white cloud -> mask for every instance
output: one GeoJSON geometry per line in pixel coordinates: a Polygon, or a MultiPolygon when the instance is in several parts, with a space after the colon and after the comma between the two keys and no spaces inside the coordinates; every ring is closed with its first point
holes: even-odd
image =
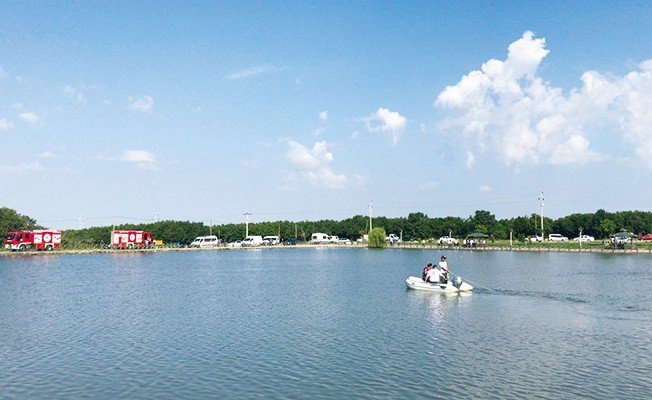
{"type": "Polygon", "coordinates": [[[143,96],[137,99],[129,98],[130,103],[130,109],[143,112],[149,112],[152,110],[154,102],[153,98],[150,96],[143,96]]]}
{"type": "Polygon", "coordinates": [[[319,113],[319,119],[322,121],[326,122],[328,119],[328,111],[323,111],[319,113]]]}
{"type": "Polygon", "coordinates": [[[16,175],[21,176],[31,172],[43,171],[44,169],[43,165],[38,161],[32,161],[34,162],[25,163],[14,165],[4,165],[0,164],[0,175],[16,175]]]}
{"type": "Polygon", "coordinates": [[[18,115],[18,117],[22,120],[27,122],[33,125],[37,124],[39,122],[39,118],[35,113],[31,112],[23,112],[18,115]]]}
{"type": "Polygon", "coordinates": [[[78,90],[68,85],[64,86],[63,91],[64,95],[70,98],[72,98],[76,100],[80,103],[84,102],[85,99],[82,93],[78,90]]]}
{"type": "Polygon", "coordinates": [[[37,156],[40,158],[57,158],[57,156],[53,153],[49,151],[44,151],[37,156]]]}
{"type": "Polygon", "coordinates": [[[314,186],[321,186],[329,188],[338,189],[346,187],[348,183],[347,175],[334,173],[330,167],[330,164],[334,158],[332,153],[328,151],[327,145],[325,141],[316,142],[311,149],[300,144],[290,140],[288,143],[289,148],[286,154],[287,160],[295,167],[299,169],[300,176],[314,186]]]}
{"type": "Polygon", "coordinates": [[[366,126],[369,132],[376,132],[380,131],[389,133],[391,135],[393,143],[396,144],[399,138],[401,132],[407,124],[407,119],[399,114],[398,112],[393,112],[386,108],[379,108],[374,114],[366,119],[366,126]]]}
{"type": "Polygon", "coordinates": [[[151,152],[143,150],[125,150],[122,155],[115,160],[134,163],[139,169],[150,170],[155,170],[157,162],[155,156],[151,152]]]}
{"type": "Polygon", "coordinates": [[[473,166],[475,161],[475,157],[473,153],[474,152],[468,151],[466,153],[466,160],[465,164],[467,169],[471,170],[473,166]]]}
{"type": "Polygon", "coordinates": [[[486,185],[481,185],[478,189],[478,191],[487,193],[489,192],[493,192],[493,190],[490,186],[486,185]]]}
{"type": "Polygon", "coordinates": [[[434,105],[445,113],[440,126],[444,131],[460,132],[470,147],[482,152],[491,148],[507,165],[529,163],[569,164],[604,160],[608,158],[591,148],[590,136],[605,135],[616,126],[625,142],[635,147],[635,153],[641,162],[652,168],[652,100],[652,59],[641,63],[639,69],[620,77],[589,71],[581,75],[582,86],[566,93],[560,88],[552,86],[537,75],[538,68],[549,52],[545,47],[545,38],[534,38],[533,32],[525,32],[521,38],[509,46],[507,58],[503,60],[492,59],[483,64],[480,69],[467,74],[455,85],[448,87],[439,94],[434,105]]]}
{"type": "Polygon", "coordinates": [[[0,119],[0,131],[6,131],[12,128],[12,124],[5,119],[0,119]]]}
{"type": "Polygon", "coordinates": [[[429,191],[438,189],[440,185],[440,183],[436,181],[427,181],[429,182],[425,182],[419,185],[419,189],[423,191],[429,191]]]}
{"type": "Polygon", "coordinates": [[[223,78],[230,80],[239,80],[253,77],[259,75],[263,74],[281,72],[286,69],[273,66],[256,66],[250,68],[244,69],[227,75],[223,78]]]}

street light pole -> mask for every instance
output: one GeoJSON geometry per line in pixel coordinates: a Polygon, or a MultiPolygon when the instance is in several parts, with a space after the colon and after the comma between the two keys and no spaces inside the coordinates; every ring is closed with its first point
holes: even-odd
{"type": "Polygon", "coordinates": [[[370,199],[368,204],[369,212],[369,231],[370,233],[373,228],[372,225],[372,214],[373,204],[373,200],[370,199]]]}
{"type": "Polygon", "coordinates": [[[540,212],[541,224],[542,240],[544,240],[544,219],[543,215],[544,201],[544,193],[542,189],[541,189],[539,198],[538,198],[540,202],[540,212]]]}
{"type": "Polygon", "coordinates": [[[248,231],[249,218],[251,215],[251,213],[247,212],[242,214],[246,217],[246,233],[245,237],[247,237],[249,236],[248,231]]]}

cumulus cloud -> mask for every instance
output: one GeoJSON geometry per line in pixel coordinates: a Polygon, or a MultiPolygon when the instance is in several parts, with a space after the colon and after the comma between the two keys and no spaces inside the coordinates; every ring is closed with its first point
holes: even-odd
{"type": "Polygon", "coordinates": [[[130,109],[142,112],[149,112],[152,110],[154,102],[153,98],[150,96],[143,96],[137,99],[129,98],[130,105],[130,109]]]}
{"type": "Polygon", "coordinates": [[[281,72],[286,69],[273,66],[256,66],[254,67],[248,68],[228,74],[223,78],[230,80],[239,80],[254,77],[263,74],[281,72]]]}
{"type": "Polygon", "coordinates": [[[326,122],[328,119],[328,111],[323,111],[319,113],[319,119],[322,121],[326,122]]]}
{"type": "Polygon", "coordinates": [[[369,132],[386,132],[390,134],[394,144],[396,144],[399,138],[401,131],[404,129],[408,122],[406,118],[397,112],[393,112],[386,108],[379,108],[375,113],[366,119],[366,125],[369,132]]]}
{"type": "MultiPolygon", "coordinates": [[[[315,143],[312,148],[308,148],[294,141],[289,141],[286,155],[286,159],[295,167],[299,170],[299,174],[304,180],[308,181],[311,185],[337,189],[346,187],[348,183],[348,179],[346,175],[333,172],[330,165],[334,158],[332,153],[328,149],[325,141],[320,141],[315,143]]],[[[298,178],[295,173],[292,179],[290,175],[286,176],[286,180],[296,184],[298,178]]]]}
{"type": "Polygon", "coordinates": [[[152,170],[156,169],[156,160],[155,156],[151,152],[143,150],[126,150],[117,160],[121,161],[134,163],[139,169],[152,170]]]}
{"type": "Polygon", "coordinates": [[[478,191],[488,193],[488,192],[492,192],[493,190],[490,186],[486,185],[481,185],[478,189],[478,191]]]}
{"type": "Polygon", "coordinates": [[[641,63],[638,69],[621,76],[607,75],[594,71],[585,72],[581,77],[582,85],[565,93],[561,88],[553,86],[537,75],[538,68],[549,53],[544,38],[535,38],[533,32],[525,32],[522,37],[510,45],[506,60],[492,59],[483,64],[480,69],[464,75],[457,84],[448,87],[438,95],[435,106],[444,112],[440,127],[445,131],[459,132],[471,147],[481,151],[489,149],[500,156],[506,164],[538,163],[561,164],[587,163],[608,158],[591,147],[591,139],[599,135],[607,135],[616,130],[625,142],[635,148],[634,152],[641,162],[652,168],[652,91],[652,59],[641,63]]]}
{"type": "Polygon", "coordinates": [[[39,122],[39,118],[35,113],[31,112],[23,112],[18,115],[19,119],[20,119],[29,123],[33,125],[37,124],[39,122]]]}
{"type": "Polygon", "coordinates": [[[12,128],[12,124],[5,119],[0,119],[0,131],[6,131],[12,128]]]}

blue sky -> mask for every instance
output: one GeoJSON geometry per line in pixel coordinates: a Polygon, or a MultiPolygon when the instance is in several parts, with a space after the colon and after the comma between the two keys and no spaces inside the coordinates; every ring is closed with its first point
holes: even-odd
{"type": "Polygon", "coordinates": [[[483,208],[503,218],[538,212],[539,189],[545,190],[545,214],[555,217],[602,208],[611,211],[636,209],[650,211],[652,159],[652,6],[645,2],[422,2],[235,2],[208,3],[90,2],[0,2],[0,203],[56,229],[87,226],[161,218],[221,223],[244,221],[243,212],[250,212],[252,221],[342,218],[366,213],[368,200],[373,199],[375,215],[402,216],[417,210],[432,216],[468,216],[483,208]]]}

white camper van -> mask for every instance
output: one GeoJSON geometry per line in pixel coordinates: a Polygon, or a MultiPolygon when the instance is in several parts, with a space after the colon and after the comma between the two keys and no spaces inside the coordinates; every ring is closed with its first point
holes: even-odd
{"type": "Polygon", "coordinates": [[[311,242],[314,243],[328,243],[330,242],[329,235],[328,235],[324,233],[313,233],[311,237],[311,242]]]}
{"type": "Polygon", "coordinates": [[[242,248],[243,247],[247,247],[260,246],[263,244],[263,240],[262,236],[247,236],[241,243],[242,248]]]}
{"type": "Polygon", "coordinates": [[[215,247],[219,245],[219,241],[217,237],[218,236],[203,236],[195,238],[192,242],[191,241],[190,247],[204,248],[205,247],[215,247]]]}

